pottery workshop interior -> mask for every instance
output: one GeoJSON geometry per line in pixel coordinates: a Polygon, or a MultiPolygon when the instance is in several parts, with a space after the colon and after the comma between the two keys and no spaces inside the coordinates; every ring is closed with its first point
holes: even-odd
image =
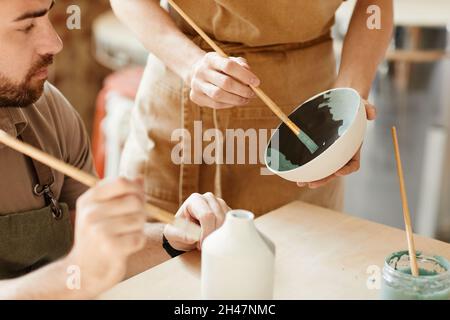
{"type": "Polygon", "coordinates": [[[191,302],[150,306],[166,315],[210,317],[220,314],[267,315],[280,319],[283,300],[450,300],[450,0],[93,0],[0,0],[0,299],[162,300],[191,302]],[[195,300],[254,300],[245,311],[197,304],[195,300]]]}

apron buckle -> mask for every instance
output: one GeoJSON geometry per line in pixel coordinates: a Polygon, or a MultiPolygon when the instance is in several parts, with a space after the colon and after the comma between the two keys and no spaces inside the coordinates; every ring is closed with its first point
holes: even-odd
{"type": "Polygon", "coordinates": [[[33,189],[33,193],[37,196],[42,196],[44,193],[44,188],[42,187],[38,184],[36,184],[33,189]]]}
{"type": "Polygon", "coordinates": [[[49,185],[40,186],[39,184],[36,184],[33,189],[34,194],[38,196],[40,196],[44,195],[45,198],[47,203],[49,203],[51,211],[53,216],[56,220],[60,220],[63,216],[63,212],[60,206],[58,201],[56,200],[52,191],[51,190],[49,185]]]}

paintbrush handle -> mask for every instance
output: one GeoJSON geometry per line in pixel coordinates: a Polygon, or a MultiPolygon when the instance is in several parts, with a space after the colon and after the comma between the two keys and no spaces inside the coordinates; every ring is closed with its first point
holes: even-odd
{"type": "Polygon", "coordinates": [[[255,93],[272,111],[277,117],[289,127],[294,134],[298,136],[301,132],[299,128],[280,108],[262,89],[258,87],[250,86],[255,93]]]}
{"type": "Polygon", "coordinates": [[[171,6],[196,32],[200,35],[202,39],[206,41],[211,48],[217,53],[221,55],[222,57],[226,58],[228,57],[226,53],[204,32],[183,10],[172,0],[168,0],[168,2],[171,6]]]}
{"type": "Polygon", "coordinates": [[[404,181],[404,177],[400,154],[398,141],[396,128],[392,126],[392,135],[394,146],[395,154],[397,165],[397,169],[400,187],[401,198],[402,202],[404,220],[407,237],[408,248],[410,260],[411,269],[413,276],[418,276],[419,274],[417,263],[415,246],[413,237],[413,233],[408,203],[405,185],[404,181]]]}
{"type": "MultiPolygon", "coordinates": [[[[98,178],[79,169],[68,164],[63,161],[52,156],[42,151],[9,135],[1,129],[0,131],[0,142],[11,148],[32,158],[72,178],[89,187],[93,187],[99,182],[98,178]]],[[[150,204],[146,204],[145,207],[147,213],[149,217],[168,224],[172,224],[174,221],[174,215],[168,212],[150,204]]]]}
{"type": "MultiPolygon", "coordinates": [[[[301,132],[299,128],[281,109],[262,89],[252,86],[250,86],[255,93],[274,113],[283,122],[298,136],[301,132]]],[[[169,3],[186,22],[200,35],[203,40],[207,42],[210,47],[218,54],[225,58],[230,58],[207,34],[172,0],[168,0],[169,3]]]]}

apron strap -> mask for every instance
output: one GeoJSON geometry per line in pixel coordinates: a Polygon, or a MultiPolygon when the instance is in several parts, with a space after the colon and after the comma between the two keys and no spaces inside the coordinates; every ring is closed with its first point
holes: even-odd
{"type": "MultiPolygon", "coordinates": [[[[35,176],[37,180],[37,184],[33,188],[33,193],[38,196],[44,196],[46,204],[50,206],[55,219],[62,219],[63,212],[60,206],[51,189],[51,187],[55,181],[54,177],[53,172],[49,167],[43,164],[38,161],[26,156],[32,165],[35,176]]],[[[33,128],[28,124],[19,137],[21,140],[41,150],[45,151],[36,134],[33,128]]]]}
{"type": "MultiPolygon", "coordinates": [[[[222,169],[221,162],[223,158],[223,146],[221,143],[220,139],[216,138],[216,165],[215,169],[214,188],[214,192],[217,197],[221,198],[223,197],[222,188],[222,169]]],[[[220,135],[220,126],[217,113],[217,109],[213,109],[213,120],[215,129],[219,134],[217,135],[220,135]]]]}

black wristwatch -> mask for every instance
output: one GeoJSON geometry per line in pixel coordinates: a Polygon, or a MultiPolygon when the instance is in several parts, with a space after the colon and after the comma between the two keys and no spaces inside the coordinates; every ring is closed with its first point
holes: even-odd
{"type": "Polygon", "coordinates": [[[178,256],[186,252],[187,251],[184,251],[178,250],[172,247],[166,238],[164,234],[163,236],[163,240],[162,245],[163,247],[169,255],[173,258],[178,256]]]}

